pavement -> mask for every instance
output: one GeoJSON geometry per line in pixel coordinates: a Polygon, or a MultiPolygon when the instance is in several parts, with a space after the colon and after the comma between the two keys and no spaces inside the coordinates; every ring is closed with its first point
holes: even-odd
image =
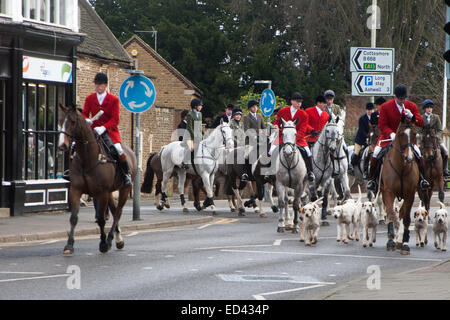
{"type": "Polygon", "coordinates": [[[450,260],[432,266],[398,273],[385,274],[381,271],[378,286],[374,278],[370,277],[375,274],[370,274],[347,283],[331,291],[326,295],[319,299],[328,300],[450,300],[450,260]]]}
{"type": "MultiPolygon", "coordinates": [[[[0,244],[46,240],[67,238],[70,230],[70,212],[65,211],[61,212],[35,213],[16,217],[4,218],[0,219],[0,244]]],[[[140,207],[140,221],[133,221],[133,202],[131,198],[124,208],[120,223],[121,232],[131,232],[142,230],[182,226],[192,224],[201,224],[210,222],[215,219],[210,213],[199,213],[194,209],[190,209],[190,213],[183,213],[180,207],[173,209],[160,211],[156,210],[152,200],[142,200],[140,207]]],[[[84,236],[100,234],[99,228],[95,222],[93,205],[91,201],[86,207],[81,207],[78,216],[78,222],[75,231],[75,236],[84,236]]],[[[106,225],[106,231],[111,226],[112,220],[112,215],[106,225]]]]}
{"type": "MultiPolygon", "coordinates": [[[[338,287],[316,299],[335,300],[375,300],[384,299],[395,300],[399,299],[406,300],[411,299],[450,300],[450,259],[436,265],[415,270],[409,270],[404,272],[386,273],[382,271],[378,280],[371,278],[369,274],[338,287]],[[374,290],[367,290],[370,286],[374,290]]],[[[47,213],[27,214],[23,216],[0,219],[0,246],[13,243],[59,239],[66,239],[70,228],[70,212],[53,212],[47,213]]],[[[141,205],[140,221],[132,221],[133,201],[129,200],[124,210],[121,220],[121,232],[131,232],[141,230],[174,227],[195,224],[208,224],[217,218],[209,212],[198,212],[191,208],[189,213],[183,213],[180,206],[167,210],[157,211],[152,200],[142,200],[141,205]]],[[[94,219],[94,209],[91,202],[85,207],[80,208],[79,218],[76,230],[76,236],[83,236],[99,234],[99,229],[94,219]]],[[[222,200],[216,200],[217,208],[228,208],[226,201],[222,200]]],[[[437,202],[433,194],[432,207],[438,207],[437,202]]],[[[450,199],[450,192],[446,192],[446,199],[450,199]]],[[[111,223],[112,217],[107,223],[107,230],[111,223]]],[[[173,198],[172,203],[176,203],[177,199],[173,198]]]]}

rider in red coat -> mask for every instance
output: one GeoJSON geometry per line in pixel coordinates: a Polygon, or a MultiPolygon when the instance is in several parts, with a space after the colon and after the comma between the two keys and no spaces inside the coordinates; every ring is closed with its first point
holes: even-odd
{"type": "Polygon", "coordinates": [[[290,99],[291,103],[291,106],[285,107],[278,111],[274,125],[280,128],[279,137],[279,143],[282,144],[282,132],[283,128],[282,119],[285,121],[295,121],[297,118],[296,128],[297,132],[296,141],[297,146],[298,146],[306,165],[308,177],[309,181],[314,181],[314,177],[312,165],[312,155],[306,140],[306,135],[310,134],[313,135],[317,135],[317,132],[309,124],[309,117],[307,113],[300,108],[303,100],[299,93],[295,92],[290,99]]]}
{"type": "MultiPolygon", "coordinates": [[[[306,109],[306,113],[308,114],[309,118],[309,125],[318,133],[320,132],[328,121],[329,120],[329,116],[327,112],[324,112],[326,105],[326,100],[324,96],[318,96],[316,99],[316,106],[306,109]]],[[[312,147],[317,140],[319,135],[310,135],[307,141],[309,146],[312,147]]]]}
{"type": "Polygon", "coordinates": [[[130,171],[125,154],[121,145],[121,137],[118,129],[120,109],[119,104],[119,99],[106,91],[108,80],[107,75],[103,73],[98,73],[94,80],[96,92],[90,95],[86,98],[82,113],[86,119],[91,125],[91,127],[97,134],[103,138],[110,148],[114,145],[113,155],[117,150],[117,158],[124,180],[125,185],[131,185],[131,178],[130,171]],[[89,118],[91,116],[93,117],[101,111],[105,112],[98,119],[92,122],[89,118]]]}
{"type": "MultiPolygon", "coordinates": [[[[369,179],[370,180],[367,185],[367,189],[374,191],[376,190],[376,179],[379,175],[379,171],[381,164],[384,152],[380,154],[381,150],[391,144],[394,140],[396,132],[403,116],[411,119],[414,124],[419,127],[423,127],[424,123],[423,119],[420,114],[417,105],[407,99],[407,89],[405,85],[400,84],[395,87],[394,92],[395,97],[381,106],[378,124],[380,131],[380,136],[376,147],[370,160],[369,179]]],[[[417,145],[414,145],[414,152],[418,165],[420,173],[420,180],[419,182],[420,188],[425,189],[430,187],[429,183],[423,178],[424,174],[424,161],[421,155],[420,150],[417,145]]]]}

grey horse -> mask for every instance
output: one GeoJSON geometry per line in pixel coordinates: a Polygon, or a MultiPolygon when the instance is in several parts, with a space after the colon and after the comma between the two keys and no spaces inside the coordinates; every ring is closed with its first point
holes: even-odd
{"type": "Polygon", "coordinates": [[[279,154],[276,158],[276,182],[275,184],[278,196],[278,202],[280,211],[277,232],[285,232],[285,221],[287,217],[289,221],[289,204],[287,191],[288,187],[294,189],[294,200],[293,205],[294,215],[292,233],[299,233],[298,219],[299,221],[300,200],[305,184],[305,179],[307,171],[306,166],[299,150],[296,144],[296,125],[298,118],[294,121],[284,121],[282,118],[283,126],[283,144],[279,150],[279,154]]]}
{"type": "Polygon", "coordinates": [[[320,134],[318,139],[312,148],[313,160],[313,170],[315,177],[315,182],[317,191],[320,188],[322,195],[318,194],[319,196],[323,196],[322,210],[322,226],[327,226],[330,224],[324,220],[326,220],[327,216],[328,196],[330,191],[330,187],[333,180],[332,176],[333,168],[331,159],[331,155],[335,153],[338,147],[338,139],[340,135],[338,126],[335,122],[330,122],[325,125],[320,134]]]}

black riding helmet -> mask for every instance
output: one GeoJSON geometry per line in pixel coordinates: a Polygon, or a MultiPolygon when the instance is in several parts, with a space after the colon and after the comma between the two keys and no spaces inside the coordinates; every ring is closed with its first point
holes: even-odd
{"type": "Polygon", "coordinates": [[[424,101],[422,105],[423,109],[429,108],[429,107],[433,108],[434,106],[434,102],[432,100],[428,99],[424,101]]]}
{"type": "Polygon", "coordinates": [[[101,72],[99,73],[97,73],[94,79],[94,83],[97,84],[107,84],[108,82],[108,78],[106,74],[101,72]]]}
{"type": "Polygon", "coordinates": [[[192,109],[202,105],[202,103],[200,99],[196,98],[194,98],[191,102],[191,107],[192,109]]]}

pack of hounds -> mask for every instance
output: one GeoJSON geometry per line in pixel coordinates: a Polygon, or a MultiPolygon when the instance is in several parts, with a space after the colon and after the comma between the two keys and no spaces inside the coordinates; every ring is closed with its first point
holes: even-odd
{"type": "MultiPolygon", "coordinates": [[[[362,236],[362,244],[364,248],[373,246],[376,240],[377,227],[380,221],[375,205],[376,201],[368,201],[362,202],[361,191],[358,185],[359,191],[359,196],[357,200],[353,199],[346,200],[330,209],[332,215],[337,220],[337,235],[336,242],[341,243],[348,244],[350,240],[358,242],[362,236]]],[[[421,202],[414,212],[414,228],[416,236],[416,246],[424,247],[428,242],[427,237],[428,225],[432,220],[432,230],[434,234],[434,246],[437,250],[446,251],[446,247],[448,227],[448,215],[445,204],[439,201],[440,207],[431,218],[430,215],[421,202]]],[[[310,246],[317,243],[321,222],[321,207],[322,197],[314,202],[310,202],[301,208],[300,213],[300,218],[303,222],[300,226],[300,241],[305,243],[305,246],[310,246]]],[[[402,246],[403,226],[402,220],[395,223],[396,236],[395,240],[398,246],[402,246]]],[[[395,203],[394,209],[398,217],[398,215],[403,201],[395,203]]]]}

